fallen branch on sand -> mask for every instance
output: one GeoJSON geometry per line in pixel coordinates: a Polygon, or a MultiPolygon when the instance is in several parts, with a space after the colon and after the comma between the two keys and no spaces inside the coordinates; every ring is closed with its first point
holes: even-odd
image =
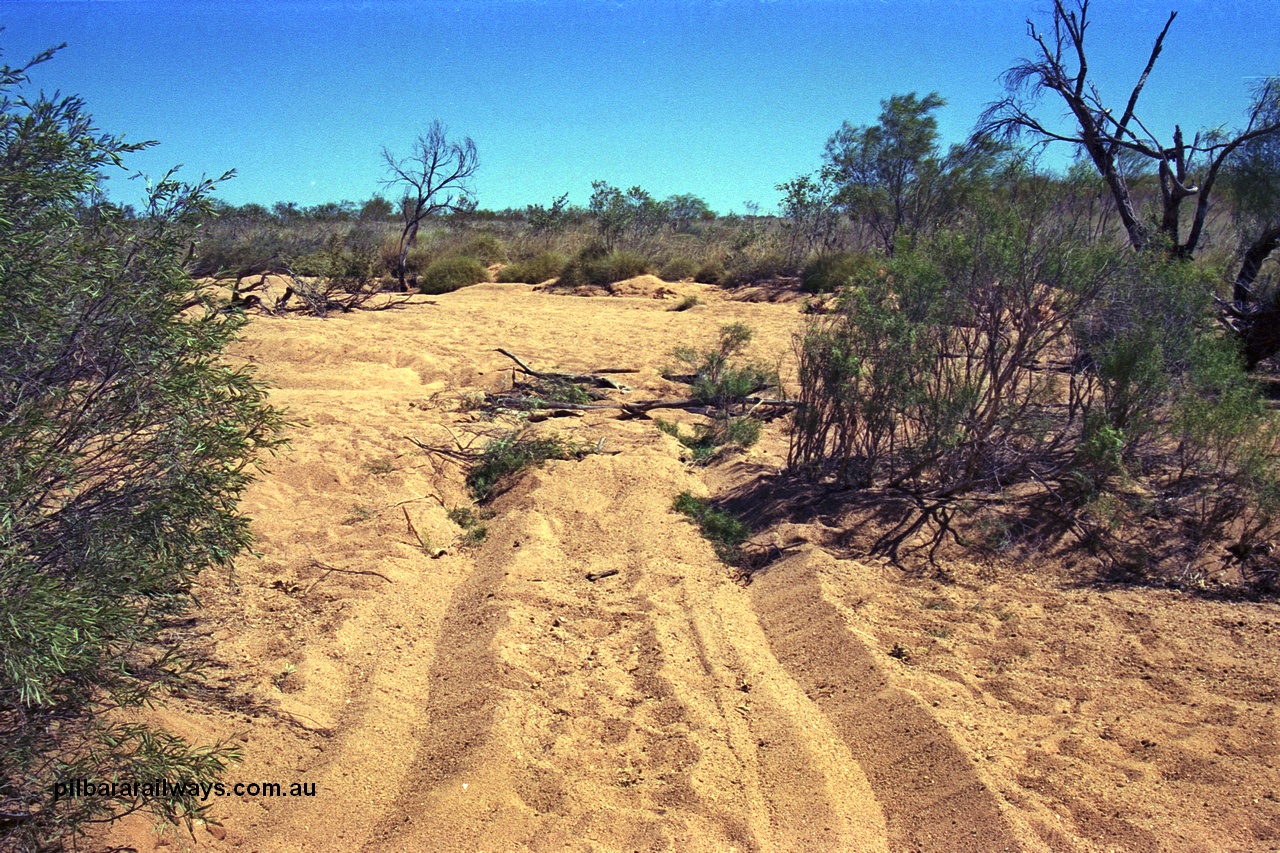
{"type": "MultiPolygon", "coordinates": [[[[396,294],[377,281],[359,283],[324,277],[305,278],[296,273],[287,263],[267,262],[249,266],[236,272],[231,301],[227,307],[241,309],[256,308],[268,314],[280,315],[293,312],[306,313],[323,318],[335,310],[346,313],[356,310],[389,310],[404,307],[415,294],[396,294]],[[284,278],[288,283],[283,293],[270,304],[266,299],[268,277],[284,278]],[[375,296],[387,296],[386,301],[372,302],[375,296]],[[257,277],[257,281],[245,286],[245,280],[257,277]]],[[[412,304],[436,304],[431,301],[420,300],[412,304]]]]}
{"type": "Polygon", "coordinates": [[[375,576],[389,583],[393,583],[390,578],[376,571],[347,569],[331,566],[313,558],[306,567],[324,569],[323,573],[304,590],[302,596],[306,595],[317,585],[324,580],[332,573],[339,573],[343,574],[375,576]]]}
{"type": "MultiPolygon", "coordinates": [[[[620,419],[647,418],[650,411],[661,409],[677,409],[713,418],[724,416],[724,411],[706,400],[695,399],[657,400],[629,402],[607,400],[602,393],[571,386],[587,386],[628,392],[633,390],[601,374],[610,373],[635,373],[639,371],[629,368],[602,368],[587,374],[535,370],[522,358],[503,348],[496,348],[497,352],[512,360],[525,375],[532,378],[533,382],[517,381],[514,376],[511,391],[485,395],[489,410],[505,409],[532,413],[531,419],[536,420],[603,410],[620,411],[620,419]]],[[[753,394],[734,401],[735,407],[750,407],[746,414],[761,420],[771,420],[786,414],[802,405],[799,401],[761,397],[753,394]]],[[[456,459],[459,455],[446,453],[456,459]]]]}
{"type": "Polygon", "coordinates": [[[614,373],[634,373],[639,371],[626,368],[613,368],[603,369],[587,374],[536,371],[527,365],[521,358],[502,348],[495,350],[514,361],[524,373],[539,379],[564,381],[576,384],[588,384],[628,392],[630,388],[607,377],[599,374],[614,373]]]}

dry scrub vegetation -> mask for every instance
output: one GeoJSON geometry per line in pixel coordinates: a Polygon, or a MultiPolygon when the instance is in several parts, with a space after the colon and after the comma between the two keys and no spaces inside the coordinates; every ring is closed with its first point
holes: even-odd
{"type": "MultiPolygon", "coordinates": [[[[1130,130],[1142,81],[1118,120],[1082,85],[1086,4],[1053,6],[1054,39],[1031,31],[1043,57],[1018,67],[970,141],[944,149],[937,133],[938,94],[891,96],[875,125],[837,129],[816,172],[782,183],[778,215],[717,216],[699,198],[593,183],[590,203],[485,212],[471,195],[477,148],[435,122],[403,159],[383,151],[393,201],[266,209],[213,202],[217,182],[160,181],[145,212],[116,207],[97,192],[99,175],[137,147],[95,134],[76,99],[2,101],[0,406],[0,848],[58,849],[108,821],[107,844],[156,846],[138,811],[211,844],[267,849],[1250,850],[1278,840],[1275,595],[1280,585],[1280,431],[1272,403],[1279,339],[1280,87],[1261,84],[1244,128],[1162,147],[1130,130]],[[261,779],[309,773],[343,804],[206,802],[190,791],[89,801],[53,796],[58,779],[110,775],[212,782],[237,761],[261,779]],[[1017,134],[1082,143],[1089,157],[1065,174],[1042,171],[1017,134]],[[1082,127],[1064,137],[1035,120],[1033,94],[1064,97],[1082,127]],[[294,447],[254,483],[254,461],[278,445],[286,416],[294,447]]],[[[21,88],[26,69],[3,69],[0,90],[21,88]]]]}

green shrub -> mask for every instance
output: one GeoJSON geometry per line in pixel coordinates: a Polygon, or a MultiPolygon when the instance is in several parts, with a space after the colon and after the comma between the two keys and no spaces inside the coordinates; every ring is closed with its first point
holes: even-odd
{"type": "Polygon", "coordinates": [[[500,270],[497,276],[498,282],[516,282],[534,284],[539,284],[559,276],[566,263],[565,257],[553,251],[544,251],[529,260],[510,264],[500,270]]]}
{"type": "Polygon", "coordinates": [[[761,421],[751,417],[735,417],[718,422],[721,428],[719,439],[725,445],[733,444],[747,449],[758,442],[763,428],[761,421]]]}
{"type": "Polygon", "coordinates": [[[722,448],[727,446],[752,447],[759,439],[763,425],[759,420],[746,416],[713,419],[710,424],[695,425],[692,435],[683,433],[678,424],[654,418],[655,423],[659,430],[675,438],[691,452],[692,460],[699,465],[705,465],[714,460],[722,448]]]}
{"type": "Polygon", "coordinates": [[[182,185],[169,173],[153,185],[145,215],[133,220],[97,195],[97,188],[120,157],[143,148],[97,132],[78,98],[16,95],[26,69],[0,68],[0,294],[0,627],[0,850],[50,850],[73,844],[88,827],[139,809],[175,823],[201,816],[204,805],[184,788],[152,797],[56,797],[56,781],[213,782],[236,751],[223,745],[195,749],[176,735],[129,720],[166,691],[192,683],[194,664],[179,626],[195,604],[191,584],[205,568],[228,568],[250,541],[249,526],[236,507],[259,454],[276,445],[281,416],[264,404],[265,392],[246,368],[231,366],[223,356],[244,322],[242,314],[221,312],[213,294],[191,278],[182,265],[202,223],[213,213],[209,195],[216,182],[182,185]]]}
{"type": "Polygon", "coordinates": [[[839,291],[853,279],[865,273],[871,264],[871,259],[864,255],[855,255],[847,253],[835,253],[820,256],[803,268],[801,275],[801,287],[805,292],[819,294],[839,291]]]}
{"type": "Polygon", "coordinates": [[[378,246],[372,236],[367,231],[353,230],[347,232],[335,231],[329,234],[320,250],[297,260],[290,266],[297,275],[319,277],[350,291],[357,289],[374,278],[379,271],[378,246]]]}
{"type": "Polygon", "coordinates": [[[580,385],[563,379],[551,378],[539,378],[530,383],[531,387],[538,398],[546,402],[585,405],[594,402],[595,398],[584,388],[580,385]]]}
{"type": "Polygon", "coordinates": [[[502,242],[495,234],[484,232],[472,236],[455,251],[449,254],[464,257],[475,258],[486,266],[506,262],[508,255],[502,242]]]}
{"type": "Polygon", "coordinates": [[[538,466],[550,459],[566,459],[580,457],[584,451],[556,436],[541,437],[529,436],[522,430],[516,430],[487,444],[478,461],[466,477],[466,483],[476,501],[484,501],[494,496],[498,488],[516,474],[532,466],[538,466]]]}
{"type": "Polygon", "coordinates": [[[762,281],[767,281],[791,275],[793,270],[782,255],[771,253],[759,255],[741,254],[731,261],[726,273],[722,278],[720,284],[731,287],[746,285],[762,281]]]}
{"type": "Polygon", "coordinates": [[[561,273],[559,283],[566,286],[597,285],[601,287],[651,272],[652,268],[648,261],[640,256],[630,252],[614,251],[601,254],[597,247],[591,246],[566,264],[561,273]]]}
{"type": "Polygon", "coordinates": [[[716,350],[700,351],[690,347],[677,347],[673,353],[674,357],[692,369],[694,373],[690,386],[693,399],[727,412],[753,394],[777,385],[777,374],[765,366],[753,363],[735,364],[730,362],[744,350],[753,335],[752,329],[741,323],[734,323],[722,327],[716,350]]]}
{"type": "Polygon", "coordinates": [[[448,518],[463,529],[463,542],[470,545],[477,545],[484,541],[487,536],[487,529],[481,520],[481,516],[468,507],[459,507],[448,511],[448,518]]]}
{"type": "Polygon", "coordinates": [[[752,330],[744,324],[734,323],[722,327],[716,350],[700,351],[690,347],[677,347],[673,356],[693,371],[692,375],[679,377],[690,384],[690,396],[696,401],[714,409],[710,424],[696,426],[692,436],[685,436],[676,424],[658,421],[659,428],[676,438],[693,452],[694,462],[708,463],[723,446],[732,444],[748,448],[758,440],[761,429],[760,422],[742,412],[744,401],[753,394],[777,385],[777,373],[756,363],[738,364],[732,362],[745,348],[752,336],[752,330]]]}
{"type": "Polygon", "coordinates": [[[814,320],[803,334],[799,349],[800,410],[795,419],[792,462],[818,462],[845,485],[870,486],[883,475],[911,487],[942,491],[994,479],[1003,482],[1027,475],[1040,453],[1054,453],[1063,433],[1046,429],[1043,419],[1056,411],[1043,405],[1049,379],[1031,367],[1034,358],[1059,336],[1079,303],[1075,294],[1095,287],[1115,255],[1091,250],[1079,232],[1036,232],[1014,212],[999,213],[969,221],[970,231],[943,233],[899,252],[887,264],[886,276],[868,267],[844,290],[834,314],[814,320]],[[1014,315],[1004,305],[1032,306],[1014,315]],[[1055,300],[1060,310],[1052,313],[1047,306],[1055,300]]]}
{"type": "Polygon", "coordinates": [[[680,312],[688,310],[700,304],[700,299],[695,295],[690,295],[685,297],[670,310],[680,312]]]}
{"type": "Polygon", "coordinates": [[[419,277],[419,289],[421,293],[434,295],[452,292],[464,287],[488,280],[487,269],[475,258],[451,257],[433,262],[419,277]]]}
{"type": "Polygon", "coordinates": [[[699,283],[717,285],[722,283],[726,276],[726,270],[724,264],[719,261],[713,261],[704,264],[698,268],[694,275],[694,280],[699,283]]]}
{"type": "Polygon", "coordinates": [[[750,529],[730,513],[712,507],[708,501],[694,496],[688,492],[682,492],[673,502],[673,509],[687,516],[698,525],[702,534],[712,545],[718,557],[727,565],[738,565],[742,560],[742,546],[750,536],[750,529]]]}
{"type": "MultiPolygon", "coordinates": [[[[1280,490],[1275,461],[1280,430],[1244,373],[1241,353],[1215,323],[1211,276],[1202,267],[1155,253],[1127,253],[1095,238],[1088,217],[1068,217],[1046,183],[1020,183],[1016,203],[973,210],[953,227],[900,245],[882,270],[868,266],[838,296],[835,312],[812,320],[798,343],[798,406],[793,424],[790,462],[796,469],[849,486],[885,489],[916,502],[871,548],[893,556],[910,540],[933,554],[948,536],[958,543],[957,518],[974,512],[970,495],[984,495],[983,512],[991,512],[1002,495],[1042,493],[1051,514],[1067,512],[1085,544],[1127,573],[1171,572],[1190,579],[1227,547],[1261,560],[1256,544],[1276,537],[1280,490]]],[[[1015,526],[1029,531],[1045,529],[1043,515],[1015,526]]]]}
{"type": "Polygon", "coordinates": [[[678,257],[670,260],[662,266],[659,275],[664,281],[675,282],[693,278],[700,269],[695,262],[683,257],[678,257]]]}

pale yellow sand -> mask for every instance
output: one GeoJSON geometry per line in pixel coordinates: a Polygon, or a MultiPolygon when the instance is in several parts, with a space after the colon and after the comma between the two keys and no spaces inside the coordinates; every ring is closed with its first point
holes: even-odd
{"type": "MultiPolygon", "coordinates": [[[[1280,738],[1276,717],[1280,614],[1273,605],[1212,603],[1164,592],[1075,588],[1062,566],[950,566],[955,583],[909,579],[893,566],[838,558],[818,545],[839,540],[839,519],[828,515],[761,533],[761,542],[800,543],[747,585],[737,582],[691,525],[669,508],[678,492],[724,493],[785,462],[784,422],[772,424],[760,446],[708,470],[682,465],[680,445],[647,422],[597,413],[537,425],[618,453],[547,464],[493,502],[484,543],[464,547],[445,509],[470,505],[458,466],[425,456],[407,437],[438,446],[482,441],[505,426],[458,409],[462,397],[509,383],[511,362],[493,350],[502,346],[542,369],[634,368],[632,400],[683,394],[659,375],[675,345],[710,346],[722,324],[741,320],[756,329],[753,357],[787,366],[801,302],[766,294],[756,303],[733,301],[715,288],[638,279],[591,300],[514,285],[485,284],[392,311],[254,320],[236,354],[255,362],[295,421],[291,445],[246,497],[261,555],[238,559],[235,586],[208,576],[189,641],[208,653],[213,690],[175,699],[155,717],[199,742],[233,738],[246,756],[227,780],[316,783],[315,798],[220,798],[213,810],[223,829],[196,828],[195,849],[259,851],[1100,851],[1280,849],[1280,738]],[[435,560],[420,547],[404,515],[421,537],[447,552],[435,560]],[[676,297],[695,293],[703,304],[672,313],[676,297]],[[618,571],[592,584],[586,572],[618,571]]],[[[94,841],[146,850],[191,846],[191,839],[157,842],[147,821],[132,818],[94,841]]]]}

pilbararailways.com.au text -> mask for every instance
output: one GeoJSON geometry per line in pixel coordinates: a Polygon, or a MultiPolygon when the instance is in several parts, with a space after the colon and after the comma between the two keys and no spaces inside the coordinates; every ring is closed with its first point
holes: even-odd
{"type": "Polygon", "coordinates": [[[224,783],[220,782],[204,783],[162,780],[145,781],[115,781],[109,782],[81,779],[54,783],[54,799],[95,798],[131,800],[164,799],[186,796],[206,800],[212,797],[241,796],[256,797],[292,797],[316,795],[316,783],[295,782],[286,784],[274,782],[224,783]]]}

